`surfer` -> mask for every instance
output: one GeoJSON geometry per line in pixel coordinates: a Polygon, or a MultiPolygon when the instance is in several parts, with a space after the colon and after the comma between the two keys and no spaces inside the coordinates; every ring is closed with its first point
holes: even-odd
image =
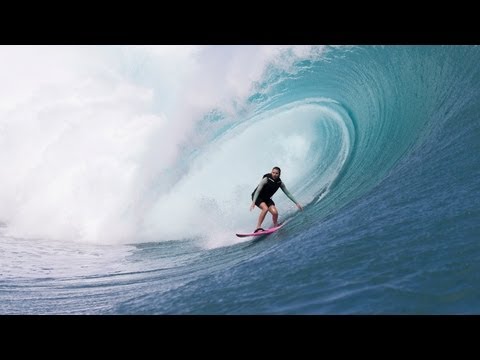
{"type": "Polygon", "coordinates": [[[254,209],[255,205],[259,207],[261,210],[258,220],[255,232],[264,231],[261,227],[267,212],[272,213],[273,226],[275,227],[279,226],[278,221],[278,212],[274,202],[271,198],[280,187],[289,199],[295,203],[299,210],[303,210],[303,207],[297,202],[293,196],[287,189],[285,185],[280,179],[281,169],[278,167],[274,167],[270,173],[265,174],[259,184],[253,192],[251,196],[252,198],[252,203],[250,207],[250,211],[254,209]]]}

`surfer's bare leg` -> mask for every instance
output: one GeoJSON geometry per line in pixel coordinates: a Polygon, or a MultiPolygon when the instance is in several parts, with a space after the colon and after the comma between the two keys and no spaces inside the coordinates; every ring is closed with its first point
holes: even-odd
{"type": "Polygon", "coordinates": [[[259,216],[256,228],[261,228],[261,226],[267,213],[269,210],[265,202],[261,202],[259,208],[260,206],[261,212],[259,216]]]}
{"type": "Polygon", "coordinates": [[[268,209],[268,210],[272,215],[273,226],[276,227],[278,226],[278,212],[275,206],[276,205],[271,205],[268,209]]]}

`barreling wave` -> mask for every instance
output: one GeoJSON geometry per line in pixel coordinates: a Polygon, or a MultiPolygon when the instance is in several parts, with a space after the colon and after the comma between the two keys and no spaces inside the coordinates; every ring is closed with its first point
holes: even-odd
{"type": "Polygon", "coordinates": [[[0,240],[1,244],[0,313],[52,313],[266,314],[478,313],[479,230],[480,126],[480,84],[479,47],[467,46],[313,46],[309,47],[131,47],[54,49],[46,48],[0,48],[2,60],[0,110],[0,240]],[[236,239],[235,232],[253,229],[259,212],[249,211],[251,191],[274,165],[282,168],[282,180],[305,208],[300,213],[280,191],[274,198],[282,220],[289,219],[288,225],[260,242],[236,239]],[[26,58],[35,58],[34,66],[26,58]]]}
{"type": "MultiPolygon", "coordinates": [[[[186,71],[166,72],[176,65],[135,48],[129,52],[122,48],[113,50],[123,55],[124,63],[112,67],[116,73],[108,74],[73,67],[83,79],[73,91],[63,88],[74,76],[57,86],[32,88],[32,97],[2,106],[2,143],[4,188],[0,193],[0,220],[6,224],[7,233],[17,236],[106,243],[132,243],[193,238],[203,239],[212,246],[228,245],[234,241],[230,234],[253,224],[255,215],[248,212],[249,194],[261,175],[274,166],[281,166],[284,182],[317,220],[342,208],[380,183],[398,161],[421,144],[421,139],[439,124],[439,114],[452,112],[452,101],[467,101],[472,93],[464,94],[464,85],[476,79],[477,47],[395,46],[355,47],[307,47],[301,51],[286,47],[267,51],[263,48],[209,47],[182,51],[179,56],[186,71]]],[[[287,218],[295,214],[285,198],[277,200],[287,218]]],[[[99,64],[112,62],[114,58],[107,52],[97,58],[99,64]]]]}

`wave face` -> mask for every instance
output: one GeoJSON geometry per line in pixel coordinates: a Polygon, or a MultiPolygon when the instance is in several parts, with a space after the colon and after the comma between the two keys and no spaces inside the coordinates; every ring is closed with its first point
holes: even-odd
{"type": "MultiPolygon", "coordinates": [[[[281,314],[476,313],[479,294],[480,176],[480,101],[480,49],[471,46],[215,47],[147,47],[3,48],[5,78],[0,106],[1,179],[0,214],[2,251],[0,313],[281,314]],[[259,210],[248,212],[251,191],[273,166],[281,166],[283,181],[305,209],[301,213],[280,190],[274,197],[282,219],[289,224],[261,241],[239,240],[233,233],[254,229],[259,210]],[[14,78],[13,67],[24,66],[23,79],[14,78]],[[33,68],[28,59],[33,51],[39,60],[33,68]]],[[[268,214],[264,226],[272,224],[268,214]]]]}

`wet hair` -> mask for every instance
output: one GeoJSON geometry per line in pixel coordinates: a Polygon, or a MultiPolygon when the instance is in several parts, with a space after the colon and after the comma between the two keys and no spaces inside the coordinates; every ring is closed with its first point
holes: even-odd
{"type": "Polygon", "coordinates": [[[281,174],[281,169],[278,167],[273,167],[272,172],[274,170],[278,170],[280,176],[281,174]]]}

